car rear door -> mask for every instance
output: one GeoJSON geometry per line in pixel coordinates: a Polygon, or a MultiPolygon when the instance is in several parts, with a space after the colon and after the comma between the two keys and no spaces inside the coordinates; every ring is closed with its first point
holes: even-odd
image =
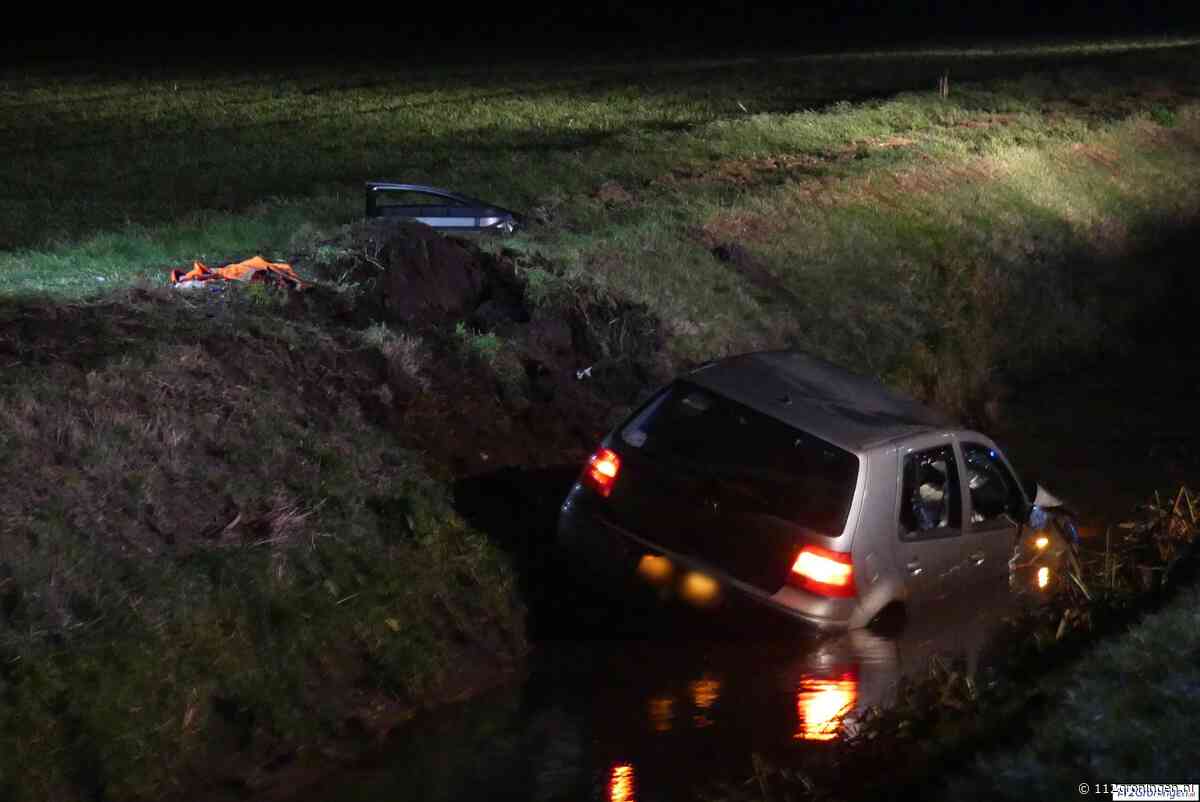
{"type": "Polygon", "coordinates": [[[1017,480],[998,448],[980,438],[973,439],[967,434],[961,442],[966,483],[967,521],[964,546],[968,573],[975,579],[984,580],[1007,576],[1009,559],[1012,555],[1021,524],[1027,513],[1027,505],[1017,480]]]}
{"type": "Polygon", "coordinates": [[[944,598],[961,586],[963,554],[963,492],[960,467],[955,450],[953,438],[948,436],[933,436],[913,441],[899,449],[895,547],[897,569],[902,572],[909,602],[921,603],[944,598]]]}

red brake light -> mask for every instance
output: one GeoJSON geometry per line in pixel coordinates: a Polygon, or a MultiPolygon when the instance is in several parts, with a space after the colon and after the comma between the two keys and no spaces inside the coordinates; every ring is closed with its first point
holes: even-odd
{"type": "Polygon", "coordinates": [[[793,564],[789,583],[818,594],[831,597],[853,597],[856,591],[854,581],[852,559],[849,553],[834,551],[811,545],[805,545],[793,564]]]}
{"type": "Polygon", "coordinates": [[[621,461],[618,455],[610,449],[602,448],[591,456],[583,474],[583,482],[605,498],[609,496],[619,473],[621,461]]]}

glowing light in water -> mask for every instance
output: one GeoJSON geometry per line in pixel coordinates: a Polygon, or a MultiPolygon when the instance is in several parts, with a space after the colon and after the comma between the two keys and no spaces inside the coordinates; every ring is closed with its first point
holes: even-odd
{"type": "Polygon", "coordinates": [[[693,727],[702,728],[713,725],[713,721],[708,714],[718,699],[721,687],[720,680],[706,678],[689,682],[689,689],[693,705],[697,710],[692,719],[693,727]]]}
{"type": "Polygon", "coordinates": [[[1035,541],[1035,545],[1037,549],[1042,550],[1048,546],[1049,540],[1046,536],[1038,536],[1035,541]]]}
{"type": "Polygon", "coordinates": [[[608,794],[609,802],[635,802],[635,787],[633,766],[629,764],[619,764],[612,767],[608,785],[608,794]]]}
{"type": "Polygon", "coordinates": [[[656,732],[667,732],[672,729],[674,717],[674,699],[668,696],[659,696],[650,699],[648,705],[648,715],[652,729],[656,732]]]}
{"type": "Polygon", "coordinates": [[[1049,582],[1049,568],[1044,566],[1038,569],[1037,576],[1037,583],[1040,590],[1046,588],[1049,582]]]}
{"type": "Polygon", "coordinates": [[[836,679],[821,679],[803,676],[798,687],[796,699],[799,722],[794,738],[804,740],[826,741],[836,738],[841,718],[852,710],[857,699],[857,678],[853,673],[845,672],[836,679]]]}
{"type": "Polygon", "coordinates": [[[690,682],[689,687],[693,703],[697,708],[709,710],[718,699],[721,687],[720,681],[715,679],[701,679],[690,682]]]}

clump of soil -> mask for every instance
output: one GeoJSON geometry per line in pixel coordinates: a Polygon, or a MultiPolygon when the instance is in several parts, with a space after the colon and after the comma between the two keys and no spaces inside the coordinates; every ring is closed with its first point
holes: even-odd
{"type": "MultiPolygon", "coordinates": [[[[428,348],[419,387],[381,366],[378,385],[364,397],[364,408],[457,477],[510,464],[533,467],[581,462],[607,429],[649,390],[670,378],[659,323],[643,304],[606,294],[584,293],[541,306],[529,302],[523,270],[515,252],[488,253],[471,241],[447,237],[420,223],[377,220],[350,226],[324,248],[337,256],[326,261],[295,260],[327,283],[311,297],[318,298],[315,310],[360,329],[381,323],[422,340],[428,348]],[[335,282],[343,289],[340,293],[327,286],[335,282]]],[[[553,265],[538,264],[543,271],[553,273],[553,265]]]]}
{"type": "Polygon", "coordinates": [[[360,302],[360,311],[373,319],[417,328],[451,319],[462,319],[480,304],[485,290],[484,275],[476,255],[458,242],[440,236],[431,227],[415,222],[373,221],[351,229],[342,245],[342,255],[336,263],[342,277],[364,284],[369,288],[368,293],[360,302]]]}

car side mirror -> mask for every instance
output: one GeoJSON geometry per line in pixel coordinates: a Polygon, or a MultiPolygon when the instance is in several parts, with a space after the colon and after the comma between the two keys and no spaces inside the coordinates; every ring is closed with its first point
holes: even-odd
{"type": "Polygon", "coordinates": [[[1034,493],[1030,499],[1033,504],[1044,509],[1064,508],[1065,506],[1063,501],[1051,493],[1043,486],[1036,484],[1034,493]]]}

